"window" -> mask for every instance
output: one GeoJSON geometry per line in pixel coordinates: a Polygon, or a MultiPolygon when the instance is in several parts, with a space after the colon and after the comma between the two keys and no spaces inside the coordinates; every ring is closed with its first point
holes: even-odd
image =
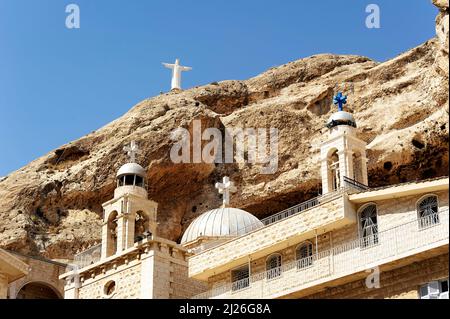
{"type": "Polygon", "coordinates": [[[249,286],[249,265],[245,265],[231,271],[232,285],[232,291],[236,291],[245,288],[249,286]]]}
{"type": "Polygon", "coordinates": [[[126,175],[125,178],[125,182],[124,184],[128,186],[132,186],[134,183],[134,175],[126,175]]]}
{"type": "Polygon", "coordinates": [[[142,177],[141,176],[137,176],[136,174],[135,181],[135,186],[144,187],[144,181],[142,177]]]}
{"type": "Polygon", "coordinates": [[[358,182],[360,183],[364,183],[363,176],[362,161],[362,157],[360,152],[356,152],[352,155],[353,163],[353,179],[358,182]]]}
{"type": "Polygon", "coordinates": [[[419,292],[420,299],[449,299],[448,283],[449,285],[448,279],[442,279],[444,280],[434,281],[430,282],[420,287],[419,292]]]}
{"type": "Polygon", "coordinates": [[[114,292],[116,288],[116,283],[113,281],[109,281],[104,287],[104,295],[109,296],[111,296],[114,292]]]}
{"type": "Polygon", "coordinates": [[[359,221],[360,241],[361,247],[367,247],[378,243],[378,237],[377,214],[377,208],[375,204],[369,204],[362,209],[359,216],[359,221]]]}
{"type": "Polygon", "coordinates": [[[301,244],[297,247],[296,252],[297,268],[299,269],[307,267],[313,264],[313,247],[312,243],[308,242],[306,242],[301,244]]]}
{"type": "Polygon", "coordinates": [[[328,158],[328,179],[329,187],[330,191],[335,191],[340,188],[340,178],[339,163],[339,159],[338,155],[337,150],[334,150],[328,158]]]}
{"type": "Polygon", "coordinates": [[[281,275],[281,272],[282,258],[280,254],[274,254],[270,256],[269,256],[266,261],[266,265],[267,279],[272,279],[277,277],[281,275]]]}
{"type": "Polygon", "coordinates": [[[134,243],[139,242],[146,238],[150,237],[151,233],[149,230],[149,219],[146,214],[142,211],[138,211],[136,214],[135,218],[134,237],[134,243]]]}
{"type": "Polygon", "coordinates": [[[433,225],[439,223],[438,206],[438,199],[436,195],[427,196],[418,202],[417,209],[418,213],[419,227],[422,228],[428,227],[433,225]]]}

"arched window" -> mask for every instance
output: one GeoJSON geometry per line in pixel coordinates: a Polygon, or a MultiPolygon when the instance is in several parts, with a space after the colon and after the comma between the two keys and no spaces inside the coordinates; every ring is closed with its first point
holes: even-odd
{"type": "Polygon", "coordinates": [[[313,264],[313,246],[311,242],[308,241],[301,244],[297,247],[296,252],[297,268],[299,269],[307,267],[313,264]]]}
{"type": "Polygon", "coordinates": [[[417,202],[417,210],[419,223],[419,227],[422,228],[430,226],[439,223],[438,206],[438,197],[435,195],[428,195],[417,202]]]}
{"type": "Polygon", "coordinates": [[[358,182],[360,183],[364,183],[363,179],[362,168],[362,159],[361,154],[360,152],[356,152],[352,155],[353,167],[353,179],[358,182]]]}
{"type": "Polygon", "coordinates": [[[145,213],[141,211],[137,211],[135,219],[135,223],[134,242],[138,242],[148,237],[150,237],[151,234],[149,230],[149,219],[145,213]]]}
{"type": "Polygon", "coordinates": [[[111,256],[115,254],[117,250],[117,219],[118,213],[114,210],[109,216],[107,224],[107,257],[111,256]]]}
{"type": "Polygon", "coordinates": [[[340,188],[340,180],[339,161],[339,157],[336,149],[329,155],[328,160],[328,175],[329,187],[330,191],[335,191],[340,188]]]}
{"type": "Polygon", "coordinates": [[[366,247],[378,243],[378,236],[377,213],[377,208],[375,204],[370,204],[363,207],[359,214],[359,230],[361,247],[366,247]]]}
{"type": "Polygon", "coordinates": [[[281,254],[272,254],[267,258],[266,263],[267,279],[271,279],[280,276],[281,274],[282,259],[281,254]]]}
{"type": "Polygon", "coordinates": [[[250,273],[248,264],[241,266],[231,271],[232,285],[232,290],[234,291],[242,289],[248,287],[250,282],[249,279],[249,275],[250,273]]]}

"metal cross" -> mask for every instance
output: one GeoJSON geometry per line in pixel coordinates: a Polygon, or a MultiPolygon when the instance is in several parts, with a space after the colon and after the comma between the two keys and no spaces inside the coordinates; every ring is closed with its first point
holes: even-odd
{"type": "Polygon", "coordinates": [[[223,177],[223,183],[217,183],[215,184],[215,188],[217,188],[220,194],[223,194],[223,207],[226,207],[230,202],[230,193],[233,193],[237,191],[236,187],[235,187],[233,182],[231,181],[230,180],[228,176],[224,176],[226,177],[223,177]]]}
{"type": "Polygon", "coordinates": [[[130,162],[134,163],[136,160],[136,155],[140,153],[138,146],[135,141],[131,141],[131,142],[130,146],[125,146],[123,149],[127,154],[130,158],[130,162]]]}
{"type": "Polygon", "coordinates": [[[343,111],[343,105],[347,103],[347,96],[344,96],[341,92],[337,92],[339,93],[333,98],[333,103],[336,105],[338,105],[338,109],[339,111],[343,111]]]}

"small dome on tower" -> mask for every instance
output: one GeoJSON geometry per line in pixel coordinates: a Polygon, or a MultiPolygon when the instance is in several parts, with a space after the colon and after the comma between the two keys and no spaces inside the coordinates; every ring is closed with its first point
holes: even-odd
{"type": "Polygon", "coordinates": [[[146,176],[146,172],[144,168],[140,165],[136,163],[126,163],[128,164],[124,164],[118,171],[116,176],[119,177],[125,175],[136,175],[141,177],[145,177],[146,176]]]}
{"type": "Polygon", "coordinates": [[[123,148],[130,157],[130,161],[122,166],[118,171],[116,175],[117,183],[117,187],[116,191],[120,193],[122,186],[137,186],[145,189],[146,185],[145,181],[146,179],[146,172],[144,168],[140,165],[135,162],[136,156],[139,151],[138,147],[135,141],[132,141],[130,145],[123,148]]]}
{"type": "Polygon", "coordinates": [[[351,126],[356,127],[356,122],[352,114],[345,111],[340,111],[333,113],[328,120],[326,125],[330,128],[339,125],[347,125],[351,126]]]}
{"type": "Polygon", "coordinates": [[[262,227],[264,226],[260,220],[251,214],[243,210],[229,207],[222,207],[205,212],[195,219],[188,227],[184,233],[181,240],[181,245],[195,240],[200,237],[226,237],[242,235],[262,227]]]}

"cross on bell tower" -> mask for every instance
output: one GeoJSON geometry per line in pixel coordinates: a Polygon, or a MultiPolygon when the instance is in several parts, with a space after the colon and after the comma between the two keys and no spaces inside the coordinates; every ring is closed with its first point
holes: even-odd
{"type": "Polygon", "coordinates": [[[230,177],[226,176],[224,177],[223,178],[223,183],[219,183],[219,182],[215,184],[215,188],[218,189],[219,193],[224,195],[223,196],[223,207],[227,207],[228,204],[229,206],[230,200],[230,193],[235,193],[237,190],[232,181],[231,182],[229,178],[230,177]]]}
{"type": "Polygon", "coordinates": [[[136,142],[133,140],[132,142],[131,140],[130,146],[125,146],[123,149],[127,154],[130,158],[130,162],[133,163],[137,162],[136,161],[136,155],[140,153],[140,151],[136,142]]]}
{"type": "Polygon", "coordinates": [[[341,93],[343,92],[338,92],[338,93],[333,99],[333,103],[338,106],[338,111],[343,111],[343,105],[347,103],[347,96],[345,96],[341,93]]]}

